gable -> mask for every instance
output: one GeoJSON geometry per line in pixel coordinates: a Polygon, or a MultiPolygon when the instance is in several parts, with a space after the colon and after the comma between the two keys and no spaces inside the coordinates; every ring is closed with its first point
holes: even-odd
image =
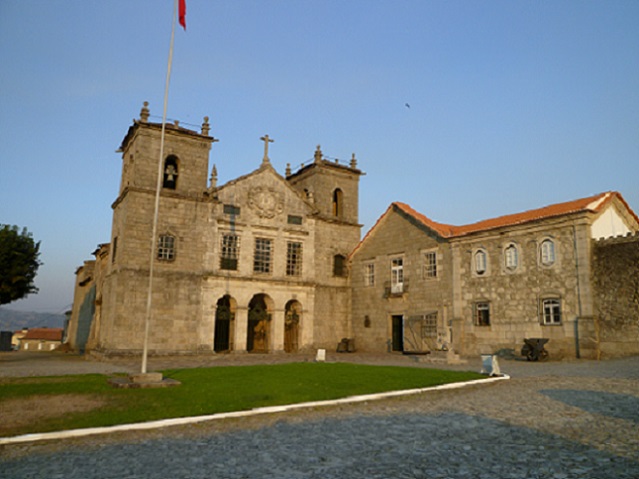
{"type": "Polygon", "coordinates": [[[289,215],[305,217],[313,213],[313,207],[278,174],[270,165],[266,164],[253,172],[229,182],[217,189],[217,198],[224,206],[238,208],[239,218],[243,221],[253,224],[279,222],[286,223],[289,215]]]}
{"type": "Polygon", "coordinates": [[[591,228],[591,238],[596,239],[620,236],[624,236],[632,231],[627,222],[621,215],[613,203],[610,203],[603,211],[593,222],[591,228]]]}
{"type": "Polygon", "coordinates": [[[423,223],[409,214],[398,203],[393,203],[389,207],[351,253],[350,258],[357,257],[361,259],[367,259],[382,255],[400,253],[416,249],[420,249],[433,247],[444,240],[438,232],[423,223]]]}

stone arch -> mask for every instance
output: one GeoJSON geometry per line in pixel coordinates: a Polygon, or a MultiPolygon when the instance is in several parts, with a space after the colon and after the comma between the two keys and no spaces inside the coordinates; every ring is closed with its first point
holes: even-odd
{"type": "Polygon", "coordinates": [[[163,187],[167,189],[171,189],[175,190],[177,186],[177,182],[179,171],[179,159],[174,155],[170,155],[164,160],[163,179],[163,187]]]}
{"type": "Polygon", "coordinates": [[[302,306],[300,302],[296,300],[291,300],[286,303],[285,310],[285,320],[284,343],[284,349],[286,353],[297,352],[299,349],[299,337],[300,325],[302,317],[302,306]]]}
{"type": "Polygon", "coordinates": [[[228,294],[222,297],[217,301],[215,317],[214,348],[214,352],[225,352],[233,350],[234,340],[234,323],[237,305],[235,300],[228,294]]]}
{"type": "Polygon", "coordinates": [[[247,352],[265,353],[270,350],[271,334],[271,322],[274,306],[273,301],[268,295],[260,293],[253,296],[249,303],[248,314],[247,343],[247,352]]]}

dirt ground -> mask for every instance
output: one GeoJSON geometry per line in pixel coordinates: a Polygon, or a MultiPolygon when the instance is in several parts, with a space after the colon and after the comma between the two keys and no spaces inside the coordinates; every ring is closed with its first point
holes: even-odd
{"type": "Polygon", "coordinates": [[[13,434],[15,430],[46,419],[61,417],[74,412],[84,412],[99,408],[106,403],[100,398],[69,394],[69,395],[42,396],[27,398],[19,398],[0,401],[0,416],[2,420],[0,424],[0,437],[13,434]]]}

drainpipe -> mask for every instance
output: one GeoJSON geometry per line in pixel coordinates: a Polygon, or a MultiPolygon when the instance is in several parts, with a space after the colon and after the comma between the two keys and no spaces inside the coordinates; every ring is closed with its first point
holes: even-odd
{"type": "Polygon", "coordinates": [[[582,315],[582,306],[580,285],[579,262],[577,246],[576,232],[576,228],[573,222],[573,243],[575,255],[575,262],[577,281],[577,288],[578,310],[578,315],[575,319],[575,344],[576,358],[579,359],[580,357],[579,332],[579,320],[582,315]]]}

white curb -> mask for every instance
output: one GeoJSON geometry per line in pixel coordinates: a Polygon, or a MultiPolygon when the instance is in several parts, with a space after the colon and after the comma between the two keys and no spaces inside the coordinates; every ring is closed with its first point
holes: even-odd
{"type": "Polygon", "coordinates": [[[27,434],[18,436],[0,438],[0,445],[14,444],[26,442],[72,438],[125,431],[145,430],[217,420],[283,412],[293,410],[370,401],[393,397],[417,394],[431,391],[457,389],[469,386],[511,379],[507,374],[499,377],[493,377],[459,383],[453,383],[431,387],[346,397],[341,399],[308,402],[288,405],[262,407],[249,410],[192,417],[177,418],[106,427],[87,428],[56,432],[27,434]]]}

